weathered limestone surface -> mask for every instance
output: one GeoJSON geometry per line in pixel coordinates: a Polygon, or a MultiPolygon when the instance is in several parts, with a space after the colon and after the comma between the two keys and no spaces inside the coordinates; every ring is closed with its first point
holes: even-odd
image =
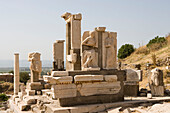
{"type": "Polygon", "coordinates": [[[104,80],[108,82],[116,82],[118,78],[117,75],[104,75],[104,80]]]}
{"type": "Polygon", "coordinates": [[[43,76],[45,82],[46,80],[47,83],[54,84],[65,84],[72,83],[73,79],[73,77],[72,76],[58,77],[47,76],[43,76]]]}
{"type": "Polygon", "coordinates": [[[127,74],[126,72],[127,78],[126,76],[126,81],[137,81],[135,82],[143,80],[142,79],[142,70],[126,69],[128,70],[126,70],[127,74]]]}
{"type": "Polygon", "coordinates": [[[142,70],[128,69],[126,69],[126,81],[124,81],[124,92],[125,96],[138,96],[139,90],[139,81],[142,81],[142,73],[143,75],[142,70]]]}
{"type": "Polygon", "coordinates": [[[75,62],[76,64],[77,59],[77,55],[78,54],[74,53],[70,55],[67,55],[67,61],[74,64],[75,62]]]}
{"type": "Polygon", "coordinates": [[[67,71],[52,71],[51,76],[55,77],[62,76],[68,76],[69,75],[67,71]]]}
{"type": "Polygon", "coordinates": [[[103,75],[77,75],[74,77],[74,81],[77,82],[88,82],[99,81],[103,81],[103,75]]]}
{"type": "Polygon", "coordinates": [[[74,84],[64,84],[60,85],[52,85],[52,88],[51,89],[53,94],[53,98],[55,99],[59,98],[63,98],[76,97],[77,96],[77,92],[76,85],[74,84]]]}
{"type": "Polygon", "coordinates": [[[106,82],[100,82],[98,83],[84,83],[81,85],[77,85],[78,91],[79,91],[81,96],[89,96],[93,95],[108,94],[116,94],[120,91],[121,87],[120,82],[114,82],[110,83],[106,82]]]}
{"type": "Polygon", "coordinates": [[[53,71],[62,70],[64,70],[64,42],[66,41],[62,40],[56,40],[56,41],[53,45],[53,60],[54,58],[53,67],[53,71]]]}
{"type": "Polygon", "coordinates": [[[138,96],[139,90],[139,83],[134,81],[125,81],[124,84],[124,95],[127,96],[134,96],[134,97],[138,96]]]}
{"type": "Polygon", "coordinates": [[[27,87],[27,89],[32,90],[41,91],[39,90],[43,89],[43,84],[40,83],[42,82],[32,82],[34,83],[29,83],[27,87]]]}
{"type": "Polygon", "coordinates": [[[95,68],[99,68],[98,65],[98,52],[96,50],[98,47],[97,43],[98,41],[98,35],[96,31],[91,31],[93,32],[85,32],[82,38],[82,44],[81,42],[82,46],[82,55],[81,53],[82,61],[82,70],[87,70],[87,68],[93,68],[91,69],[95,68]]]}
{"type": "Polygon", "coordinates": [[[56,80],[56,83],[72,83],[73,79],[73,77],[71,76],[67,76],[65,77],[53,77],[54,80],[56,80]]]}
{"type": "Polygon", "coordinates": [[[88,70],[89,67],[90,69],[91,70],[96,70],[96,68],[101,69],[116,69],[117,67],[117,33],[115,32],[108,32],[104,30],[107,28],[103,27],[97,27],[96,29],[95,27],[95,31],[85,31],[82,37],[81,46],[81,54],[82,70],[88,70]]]}
{"type": "Polygon", "coordinates": [[[41,54],[36,52],[34,53],[29,53],[28,57],[28,61],[32,62],[31,63],[30,67],[31,73],[31,82],[38,82],[39,80],[39,76],[42,70],[42,64],[40,60],[40,56],[41,54]]]}
{"type": "Polygon", "coordinates": [[[20,54],[16,53],[14,55],[14,94],[17,95],[19,91],[19,82],[20,84],[19,79],[19,55],[20,54]]]}
{"type": "Polygon", "coordinates": [[[151,92],[153,96],[164,96],[164,86],[155,86],[151,85],[150,88],[151,88],[151,92]]]}
{"type": "Polygon", "coordinates": [[[80,52],[81,36],[81,23],[82,15],[80,13],[76,14],[72,14],[67,12],[65,13],[60,17],[64,18],[67,23],[66,26],[66,56],[70,57],[74,57],[73,58],[71,62],[69,61],[67,61],[71,59],[66,59],[66,70],[79,70],[81,69],[80,52]],[[75,56],[77,56],[76,60],[75,62],[75,56]],[[74,56],[69,56],[69,55],[73,55],[74,56]]]}
{"type": "Polygon", "coordinates": [[[103,53],[102,56],[103,60],[101,61],[103,61],[102,65],[103,63],[103,68],[106,69],[116,69],[117,67],[117,33],[115,32],[104,32],[102,35],[103,40],[102,41],[102,46],[103,44],[102,49],[103,53]]]}
{"type": "Polygon", "coordinates": [[[150,86],[151,92],[153,96],[164,96],[164,90],[163,75],[163,71],[159,69],[156,68],[151,71],[152,73],[150,79],[150,86]]]}

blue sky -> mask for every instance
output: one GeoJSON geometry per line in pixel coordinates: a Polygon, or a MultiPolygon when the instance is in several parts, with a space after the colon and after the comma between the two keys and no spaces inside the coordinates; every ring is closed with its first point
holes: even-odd
{"type": "Polygon", "coordinates": [[[160,36],[164,36],[170,32],[170,0],[0,0],[0,54],[0,60],[7,60],[13,59],[14,52],[20,52],[20,59],[27,59],[28,52],[37,51],[42,54],[42,60],[52,60],[52,45],[55,40],[61,39],[65,39],[65,21],[60,16],[65,12],[78,13],[82,13],[83,17],[82,22],[82,33],[88,30],[92,30],[96,27],[105,26],[108,31],[113,31],[118,33],[118,48],[123,44],[128,43],[132,44],[136,47],[139,47],[139,42],[142,46],[142,44],[146,44],[149,40],[158,35],[160,36]]]}

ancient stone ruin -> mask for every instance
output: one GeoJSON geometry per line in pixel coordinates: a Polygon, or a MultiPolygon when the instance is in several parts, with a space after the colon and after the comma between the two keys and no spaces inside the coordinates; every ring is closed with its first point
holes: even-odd
{"type": "MultiPolygon", "coordinates": [[[[139,82],[142,81],[142,71],[140,70],[140,66],[135,66],[135,69],[131,69],[121,70],[121,64],[120,62],[120,66],[117,65],[117,32],[106,31],[106,27],[97,27],[90,31],[85,31],[81,37],[81,24],[82,16],[80,13],[76,14],[72,14],[67,12],[60,16],[65,20],[66,24],[66,40],[56,40],[53,44],[53,67],[49,75],[45,75],[41,78],[42,65],[41,58],[41,54],[37,52],[33,52],[28,54],[28,60],[30,64],[31,79],[27,82],[26,86],[23,84],[19,83],[19,53],[14,54],[15,58],[14,67],[14,94],[9,101],[10,108],[11,112],[18,113],[85,113],[89,113],[100,112],[110,108],[117,105],[111,104],[117,102],[121,102],[116,106],[120,106],[122,101],[124,101],[124,96],[137,96],[139,91],[139,82]],[[64,61],[64,42],[66,42],[66,57],[64,61]],[[120,69],[117,69],[118,66],[120,69]]],[[[154,96],[163,96],[164,92],[164,88],[162,71],[158,69],[153,69],[150,81],[151,94],[154,96]]]]}
{"type": "Polygon", "coordinates": [[[28,54],[28,61],[30,61],[31,79],[27,84],[26,89],[22,86],[19,93],[19,55],[15,53],[15,73],[14,90],[15,94],[11,100],[10,99],[11,110],[17,113],[19,113],[15,111],[40,111],[48,113],[54,113],[57,108],[79,105],[99,104],[116,102],[124,100],[124,83],[126,76],[126,70],[117,70],[117,33],[115,32],[106,31],[106,27],[97,27],[92,31],[85,31],[81,37],[81,26],[82,14],[72,14],[66,12],[61,16],[66,22],[66,69],[64,69],[64,40],[57,40],[53,45],[53,57],[54,59],[53,64],[53,68],[50,75],[45,75],[41,80],[40,74],[42,69],[41,66],[42,66],[40,56],[42,54],[35,52],[28,54]]]}

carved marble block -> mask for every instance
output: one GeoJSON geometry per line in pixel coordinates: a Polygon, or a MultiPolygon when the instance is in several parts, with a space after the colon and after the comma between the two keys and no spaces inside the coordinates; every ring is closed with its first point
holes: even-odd
{"type": "Polygon", "coordinates": [[[42,64],[40,60],[40,55],[42,54],[35,52],[31,53],[29,53],[28,57],[28,61],[32,62],[31,63],[30,65],[31,75],[31,82],[38,82],[39,80],[39,75],[41,74],[42,68],[42,64]]]}
{"type": "Polygon", "coordinates": [[[115,32],[104,32],[103,35],[102,39],[103,38],[102,42],[103,48],[102,47],[103,55],[102,53],[103,57],[103,68],[106,69],[116,69],[117,65],[117,33],[115,32]]]}
{"type": "Polygon", "coordinates": [[[62,40],[56,40],[56,41],[53,45],[53,57],[54,59],[53,64],[53,71],[64,70],[64,42],[66,41],[62,40]]]}
{"type": "Polygon", "coordinates": [[[163,74],[162,70],[161,70],[157,68],[156,68],[151,71],[152,73],[150,77],[150,84],[151,92],[153,96],[164,96],[164,87],[163,78],[163,74]]]}
{"type": "Polygon", "coordinates": [[[82,37],[81,44],[81,54],[82,70],[95,70],[100,69],[98,70],[105,69],[116,69],[117,65],[117,33],[115,32],[109,32],[104,30],[107,28],[103,27],[99,27],[95,28],[95,31],[85,31],[82,37]]]}

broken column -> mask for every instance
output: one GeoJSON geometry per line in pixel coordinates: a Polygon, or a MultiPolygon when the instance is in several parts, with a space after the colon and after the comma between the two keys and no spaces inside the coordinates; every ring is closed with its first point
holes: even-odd
{"type": "Polygon", "coordinates": [[[70,71],[77,70],[81,70],[80,50],[81,38],[81,22],[82,16],[79,12],[79,14],[72,14],[67,12],[65,13],[60,17],[64,18],[67,23],[66,26],[66,70],[68,71],[72,70],[70,71]]]}
{"type": "Polygon", "coordinates": [[[42,69],[41,65],[42,66],[40,59],[40,55],[42,54],[36,52],[34,53],[30,53],[29,56],[28,61],[32,62],[31,63],[30,67],[31,73],[31,82],[38,82],[39,80],[39,74],[41,73],[42,69]]]}
{"type": "Polygon", "coordinates": [[[56,40],[56,41],[53,45],[53,59],[54,57],[53,66],[53,71],[60,71],[64,70],[64,42],[66,41],[62,40],[56,40]]]}
{"type": "Polygon", "coordinates": [[[41,74],[42,68],[42,64],[40,58],[40,56],[41,54],[37,52],[32,52],[34,53],[30,53],[29,56],[28,61],[32,62],[31,63],[30,67],[31,75],[31,84],[30,82],[28,87],[26,87],[30,90],[27,90],[27,94],[30,95],[30,93],[35,93],[35,91],[39,91],[43,88],[43,84],[41,84],[41,82],[39,80],[39,75],[41,74]]]}
{"type": "Polygon", "coordinates": [[[19,89],[19,55],[20,54],[16,53],[14,55],[14,95],[18,95],[19,89]]]}

